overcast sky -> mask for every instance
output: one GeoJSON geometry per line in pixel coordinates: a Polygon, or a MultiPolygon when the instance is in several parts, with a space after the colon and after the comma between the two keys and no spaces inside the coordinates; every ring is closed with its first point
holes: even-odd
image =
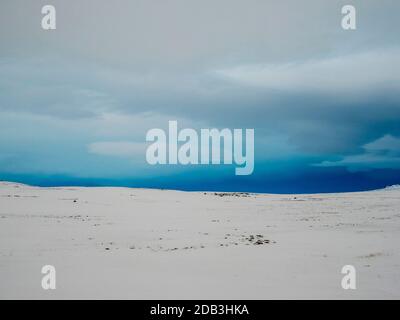
{"type": "Polygon", "coordinates": [[[114,184],[173,187],[191,189],[240,189],[264,191],[303,191],[365,189],[400,181],[400,37],[399,0],[351,0],[357,11],[357,30],[346,31],[341,28],[341,8],[350,1],[322,0],[245,0],[191,0],[43,1],[1,0],[0,9],[0,178],[47,184],[108,182],[114,184]],[[177,120],[180,128],[254,128],[256,133],[256,167],[252,177],[231,181],[232,171],[225,168],[171,167],[152,167],[145,163],[145,134],[151,128],[167,128],[168,120],[177,120]],[[41,27],[41,7],[47,4],[55,5],[58,29],[45,32],[41,27]],[[278,181],[292,184],[292,188],[274,188],[278,181]],[[317,180],[311,187],[305,184],[304,179],[317,180]],[[327,187],[319,180],[333,180],[327,187]]]}

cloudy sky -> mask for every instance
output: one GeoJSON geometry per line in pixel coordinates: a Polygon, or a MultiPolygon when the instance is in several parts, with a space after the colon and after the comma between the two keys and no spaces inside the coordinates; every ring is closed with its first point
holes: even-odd
{"type": "Polygon", "coordinates": [[[0,8],[0,178],[41,185],[116,185],[204,190],[243,190],[265,192],[313,192],[366,190],[400,182],[400,19],[400,2],[395,0],[302,0],[201,0],[127,0],[105,1],[97,0],[45,1],[1,0],[0,8]],[[150,166],[145,162],[146,132],[152,128],[167,128],[169,120],[177,120],[180,128],[255,128],[255,171],[250,177],[233,176],[234,168],[227,166],[150,166]],[[341,27],[341,7],[350,3],[357,8],[357,30],[344,31],[341,27]],[[41,7],[50,3],[56,7],[57,30],[46,31],[41,28],[41,7]]]}

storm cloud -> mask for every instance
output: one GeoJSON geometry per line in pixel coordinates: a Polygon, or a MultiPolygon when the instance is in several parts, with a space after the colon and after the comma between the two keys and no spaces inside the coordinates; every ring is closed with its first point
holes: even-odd
{"type": "MultiPolygon", "coordinates": [[[[359,159],[356,167],[399,169],[397,154],[378,152],[367,147],[373,143],[400,138],[400,42],[397,32],[400,28],[400,22],[397,18],[400,5],[393,1],[352,1],[357,10],[357,30],[346,31],[341,28],[341,8],[347,1],[239,1],[126,1],[51,1],[57,11],[57,30],[45,31],[40,28],[42,1],[5,1],[0,4],[0,81],[1,163],[3,173],[61,173],[74,176],[97,177],[118,175],[137,176],[137,167],[144,168],[140,154],[147,130],[156,127],[166,127],[168,120],[179,120],[180,125],[195,128],[254,128],[256,133],[256,165],[262,173],[281,164],[298,171],[298,166],[328,168],[340,166],[354,170],[354,159],[359,159]],[[69,162],[51,153],[61,148],[70,154],[69,162]],[[360,161],[373,156],[376,161],[360,161]],[[115,154],[117,164],[110,160],[115,154]]],[[[161,173],[156,170],[144,170],[149,177],[154,178],[161,173]]]]}

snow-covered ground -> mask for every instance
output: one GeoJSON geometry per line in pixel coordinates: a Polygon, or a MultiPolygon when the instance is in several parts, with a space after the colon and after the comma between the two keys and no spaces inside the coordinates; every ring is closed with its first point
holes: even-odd
{"type": "Polygon", "coordinates": [[[36,299],[73,298],[196,299],[341,298],[345,299],[364,298],[400,298],[400,188],[369,192],[301,195],[268,195],[189,192],[120,188],[83,188],[79,187],[41,188],[0,181],[0,298],[31,298],[36,299]],[[56,269],[56,290],[43,290],[41,286],[41,269],[43,265],[53,265],[56,269]],[[343,265],[353,265],[356,269],[356,290],[344,290],[341,286],[343,265]]]}

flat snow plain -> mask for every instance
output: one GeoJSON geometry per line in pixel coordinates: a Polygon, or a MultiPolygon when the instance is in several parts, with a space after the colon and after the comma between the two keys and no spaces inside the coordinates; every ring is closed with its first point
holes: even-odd
{"type": "Polygon", "coordinates": [[[167,191],[146,189],[77,187],[42,188],[7,182],[0,182],[0,299],[257,299],[400,299],[400,188],[354,193],[286,195],[167,191]],[[356,290],[344,290],[341,286],[342,275],[341,270],[344,265],[353,265],[356,269],[356,290]],[[56,290],[42,290],[42,265],[53,265],[56,269],[56,290]]]}

